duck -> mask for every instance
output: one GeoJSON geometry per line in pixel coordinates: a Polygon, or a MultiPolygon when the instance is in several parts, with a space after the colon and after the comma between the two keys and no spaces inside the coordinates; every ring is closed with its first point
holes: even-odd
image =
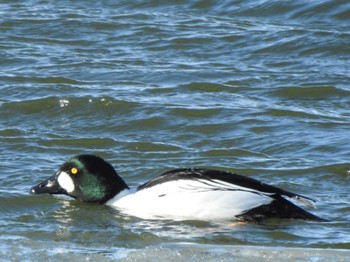
{"type": "Polygon", "coordinates": [[[196,220],[209,221],[237,221],[259,223],[269,218],[286,219],[298,219],[310,221],[327,221],[311,213],[293,203],[299,202],[309,207],[316,208],[313,199],[259,181],[253,178],[222,170],[198,168],[180,168],[168,171],[135,188],[130,188],[118,174],[111,164],[99,156],[88,154],[81,154],[72,157],[60,166],[56,173],[30,189],[30,193],[35,195],[48,194],[60,194],[67,195],[79,201],[98,204],[104,204],[120,210],[123,214],[144,219],[196,220]]]}

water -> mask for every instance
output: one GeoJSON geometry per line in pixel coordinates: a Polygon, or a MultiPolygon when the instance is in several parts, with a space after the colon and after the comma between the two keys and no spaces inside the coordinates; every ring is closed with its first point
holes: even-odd
{"type": "Polygon", "coordinates": [[[350,167],[349,161],[350,79],[350,4],[346,1],[160,1],[46,1],[42,0],[8,1],[0,2],[0,95],[0,171],[0,259],[6,261],[59,260],[88,261],[189,260],[229,261],[233,259],[248,261],[280,260],[347,261],[350,257],[349,197],[350,167]],[[220,168],[256,178],[272,184],[317,199],[318,209],[309,211],[332,221],[328,223],[310,223],[302,221],[268,221],[262,225],[229,225],[195,221],[151,221],[122,216],[118,211],[105,206],[94,206],[59,197],[28,195],[29,188],[54,173],[60,164],[68,158],[78,153],[95,153],[109,160],[129,185],[136,186],[171,168],[194,166],[220,168]]]}

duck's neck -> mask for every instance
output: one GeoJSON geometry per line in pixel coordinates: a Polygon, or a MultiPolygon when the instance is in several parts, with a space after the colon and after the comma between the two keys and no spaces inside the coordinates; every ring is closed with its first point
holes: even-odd
{"type": "Polygon", "coordinates": [[[116,205],[114,204],[123,198],[133,193],[135,191],[128,188],[126,188],[124,189],[117,194],[106,202],[107,205],[116,205]]]}

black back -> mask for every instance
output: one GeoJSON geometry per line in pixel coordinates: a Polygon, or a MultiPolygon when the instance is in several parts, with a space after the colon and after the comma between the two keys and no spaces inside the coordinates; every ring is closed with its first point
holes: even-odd
{"type": "Polygon", "coordinates": [[[252,178],[240,175],[226,171],[207,169],[193,168],[187,168],[183,169],[177,169],[166,172],[144,184],[138,187],[138,190],[142,190],[166,182],[180,180],[184,179],[193,180],[218,180],[222,181],[250,189],[256,190],[263,193],[273,194],[280,195],[284,195],[293,198],[297,197],[301,197],[313,201],[313,200],[304,196],[293,193],[279,188],[274,186],[269,185],[252,178]]]}

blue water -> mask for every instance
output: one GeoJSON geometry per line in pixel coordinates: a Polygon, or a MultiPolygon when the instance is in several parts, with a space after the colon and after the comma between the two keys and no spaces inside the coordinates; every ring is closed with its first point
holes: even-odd
{"type": "Polygon", "coordinates": [[[148,260],[240,260],[249,261],[284,260],[347,261],[350,256],[349,198],[350,168],[349,159],[350,109],[350,3],[345,1],[157,1],[46,1],[25,0],[21,1],[1,1],[0,6],[0,81],[0,259],[6,261],[58,260],[95,261],[125,260],[129,261],[148,260]],[[317,200],[318,209],[309,211],[332,221],[327,223],[310,223],[302,221],[268,221],[262,225],[241,225],[233,227],[198,221],[150,221],[127,217],[108,207],[90,205],[59,197],[28,195],[29,188],[53,174],[66,159],[78,153],[95,153],[109,160],[130,186],[136,186],[171,168],[195,166],[225,169],[258,179],[317,200]]]}

